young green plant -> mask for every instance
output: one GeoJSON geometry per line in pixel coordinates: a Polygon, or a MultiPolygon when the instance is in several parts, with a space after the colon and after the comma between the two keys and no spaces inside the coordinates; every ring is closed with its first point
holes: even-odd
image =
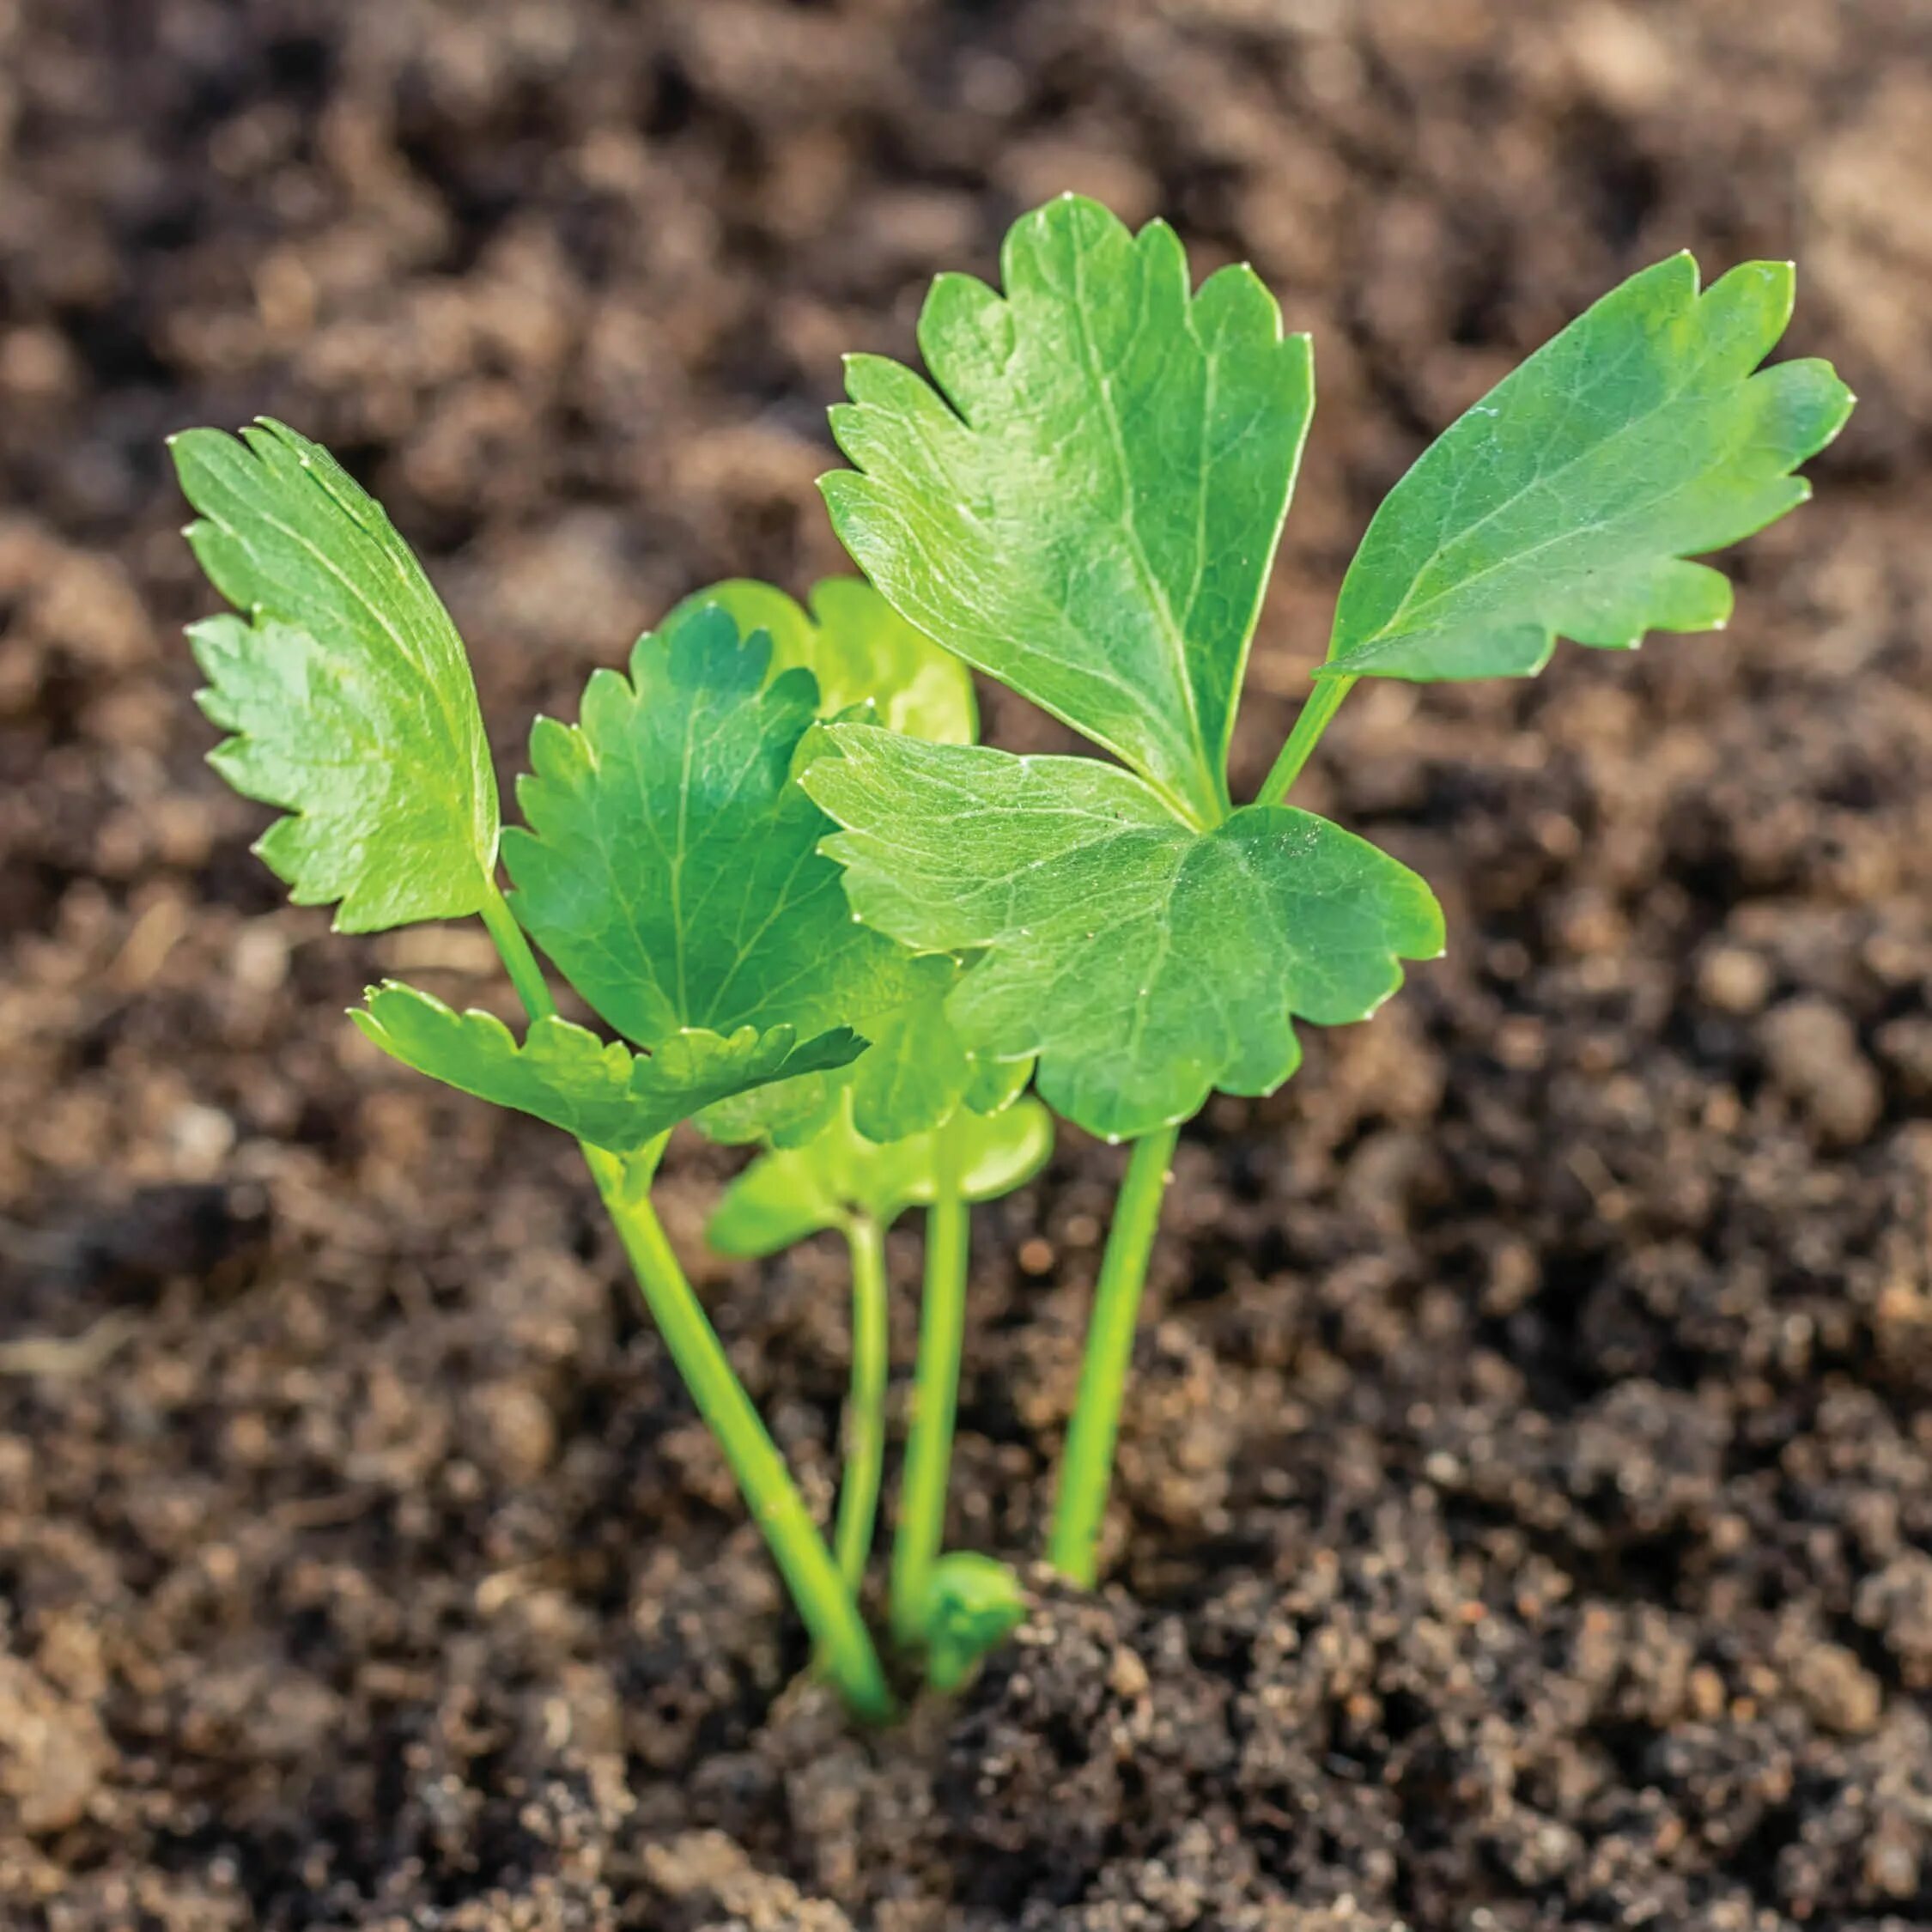
{"type": "Polygon", "coordinates": [[[574,726],[539,718],[519,796],[528,826],[505,830],[471,670],[453,624],[386,516],[319,446],[267,421],[234,437],[200,428],[173,439],[176,470],[197,516],[187,536],[211,581],[239,611],[192,626],[206,713],[228,735],[211,759],[236,789],[283,811],[256,848],[302,905],[335,905],[337,929],[364,933],[420,920],[480,916],[497,946],[529,1022],[521,1040],[499,1019],[392,981],[371,990],[354,1021],[378,1048],[463,1091],[533,1115],[576,1137],[669,1352],[715,1436],[813,1637],[822,1667],[859,1713],[882,1717],[892,1702],[878,1655],[850,1589],[664,1236],[649,1191],[670,1129],[692,1117],[771,1134],[897,1079],[879,1045],[955,971],[853,921],[837,867],[816,849],[830,824],[796,784],[793,769],[828,687],[841,692],[872,674],[879,635],[896,636],[920,675],[970,702],[969,684],[858,584],[830,596],[855,622],[812,625],[804,646],[740,630],[716,602],[635,645],[628,673],[595,672],[574,726]],[[532,939],[617,1036],[608,1040],[559,1016],[532,939]]]}
{"type": "Polygon", "coordinates": [[[1421,682],[1535,674],[1563,637],[1600,648],[1634,648],[1645,633],[1720,628],[1732,605],[1727,580],[1691,558],[1760,529],[1808,494],[1793,471],[1837,434],[1852,398],[1823,361],[1759,366],[1784,331],[1794,293],[1789,264],[1748,262],[1704,289],[1687,253],[1649,267],[1612,291],[1467,411],[1420,459],[1376,511],[1342,585],[1326,664],[1256,799],[1234,802],[1228,756],[1246,662],[1313,408],[1311,353],[1249,268],[1224,267],[1193,290],[1180,242],[1157,221],[1134,235],[1095,203],[1068,196],[1023,217],[1005,240],[1001,290],[954,273],[933,283],[917,331],[931,381],[877,355],[853,356],[833,428],[853,467],[823,479],[835,526],[865,574],[913,627],[1061,720],[1118,762],[919,743],[856,720],[829,727],[803,783],[842,829],[828,841],[861,920],[916,952],[975,957],[944,1002],[957,1036],[992,1060],[1036,1057],[1040,1095],[1066,1120],[1133,1150],[1105,1250],[1048,1542],[1049,1560],[1077,1583],[1092,1583],[1139,1301],[1177,1133],[1213,1091],[1260,1097],[1281,1085],[1299,1061],[1294,1024],[1362,1020],[1444,943],[1440,908],[1420,878],[1361,839],[1284,800],[1352,683],[1376,676],[1421,682]]]}

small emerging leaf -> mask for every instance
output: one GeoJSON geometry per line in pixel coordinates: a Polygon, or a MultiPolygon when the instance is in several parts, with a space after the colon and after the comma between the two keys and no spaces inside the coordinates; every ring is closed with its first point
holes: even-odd
{"type": "Polygon", "coordinates": [[[1535,673],[1547,662],[1559,635],[1598,647],[1635,647],[1647,629],[1691,631],[1722,627],[1732,606],[1731,586],[1719,572],[1686,559],[1746,538],[1805,500],[1809,486],[1790,472],[1827,444],[1847,418],[1853,398],[1826,362],[1807,360],[1757,368],[1788,323],[1794,287],[1789,264],[1753,261],[1732,270],[1700,295],[1695,261],[1681,253],[1639,273],[1602,298],[1468,410],[1421,458],[1379,507],[1344,581],[1325,676],[1375,675],[1425,681],[1535,673]]]}
{"type": "Polygon", "coordinates": [[[1039,1055],[1038,1089],[1054,1109],[1093,1133],[1120,1139],[1193,1115],[1212,1087],[1249,1096],[1273,1091],[1298,1064],[1294,1017],[1328,1025],[1365,1018],[1401,982],[1401,960],[1435,957],[1443,945],[1440,908],[1419,877],[1364,841],[1304,811],[1246,806],[1210,833],[1193,831],[1139,778],[1093,759],[1015,756],[993,749],[926,745],[865,725],[829,728],[837,755],[812,763],[803,782],[844,829],[825,848],[845,865],[853,906],[867,922],[918,951],[986,952],[949,995],[949,1012],[963,1033],[995,1056],[1039,1055]]]}
{"type": "MultiPolygon", "coordinates": [[[[763,1154],[732,1183],[708,1225],[707,1239],[719,1253],[756,1257],[777,1252],[813,1234],[865,1215],[885,1227],[912,1206],[931,1203],[937,1193],[938,1133],[928,1132],[880,1145],[856,1131],[848,1107],[808,1145],[763,1154]]],[[[945,1127],[965,1200],[975,1202],[997,1198],[1024,1184],[1042,1168],[1053,1148],[1052,1117],[1039,1102],[1026,1098],[991,1116],[961,1112],[945,1127]]]]}
{"type": "Polygon", "coordinates": [[[974,1074],[974,1060],[946,1017],[945,1001],[958,974],[950,958],[928,961],[939,969],[915,999],[872,1025],[869,1049],[854,1066],[851,1077],[854,1121],[860,1133],[879,1143],[922,1133],[950,1117],[962,1105],[974,1074]]]}
{"type": "Polygon", "coordinates": [[[730,612],[743,636],[763,629],[772,642],[771,675],[798,666],[811,671],[819,687],[819,715],[831,718],[869,702],[881,723],[895,730],[939,742],[971,743],[977,736],[977,714],[970,673],[962,661],[910,625],[862,578],[843,577],[822,580],[810,591],[810,613],[781,589],[750,579],[727,580],[696,592],[675,607],[659,629],[667,636],[697,611],[715,603],[730,612]]]}
{"type": "Polygon", "coordinates": [[[1210,825],[1228,809],[1224,762],[1248,649],[1313,405],[1308,338],[1283,337],[1277,304],[1246,266],[1221,269],[1190,297],[1187,259],[1171,228],[1157,221],[1133,235],[1098,204],[1067,196],[1024,216],[1005,238],[1002,294],[965,275],[939,276],[919,321],[920,346],[938,391],[902,367],[874,355],[848,360],[849,404],[833,410],[834,434],[855,468],[822,479],[835,530],[896,610],[957,655],[1031,699],[1133,766],[1189,821],[1210,825]]]}
{"type": "Polygon", "coordinates": [[[640,1148],[708,1104],[760,1085],[845,1064],[856,1055],[863,1042],[842,1028],[799,1043],[789,1025],[760,1031],[747,1025],[729,1036],[696,1029],[671,1034],[643,1055],[554,1015],[535,1019],[520,1044],[501,1020],[476,1009],[459,1013],[428,993],[392,981],[366,994],[366,1006],[349,1016],[366,1038],[404,1064],[477,1097],[529,1113],[594,1145],[621,1155],[640,1148]]]}
{"type": "Polygon", "coordinates": [[[633,650],[629,677],[600,669],[587,685],[578,726],[539,719],[531,736],[532,773],[518,789],[530,830],[508,829],[503,841],[519,919],[591,1006],[616,1030],[647,1048],[688,1028],[731,1034],[788,1024],[803,1038],[893,1010],[912,997],[929,968],[853,919],[836,866],[816,850],[829,823],[790,776],[794,750],[812,722],[817,691],[810,672],[792,669],[766,684],[768,646],[762,638],[741,645],[731,615],[714,605],[683,622],[668,641],[647,635],[633,650]]]}
{"type": "Polygon", "coordinates": [[[244,616],[211,618],[190,628],[197,661],[210,682],[199,700],[210,720],[229,733],[210,761],[239,793],[286,811],[256,848],[300,905],[337,904],[337,928],[356,933],[476,913],[491,893],[498,833],[498,796],[470,667],[451,620],[387,516],[321,447],[267,419],[234,438],[210,428],[188,429],[170,442],[182,489],[200,515],[185,534],[210,581],[244,616]]]}
{"type": "Polygon", "coordinates": [[[985,1656],[1000,1643],[1024,1619],[1030,1605],[1027,1591],[1011,1566],[975,1551],[956,1551],[945,1553],[934,1563],[922,1618],[928,1677],[934,1688],[945,1693],[961,1688],[985,1656]]]}
{"type": "Polygon", "coordinates": [[[1030,1056],[994,1059],[969,1047],[951,1019],[948,998],[963,970],[951,959],[928,959],[922,963],[944,969],[927,981],[915,999],[868,1025],[872,1044],[850,1072],[854,1121],[860,1133],[879,1142],[892,1140],[938,1126],[962,1107],[981,1115],[996,1115],[1010,1106],[1027,1085],[1033,1068],[1030,1056]]]}

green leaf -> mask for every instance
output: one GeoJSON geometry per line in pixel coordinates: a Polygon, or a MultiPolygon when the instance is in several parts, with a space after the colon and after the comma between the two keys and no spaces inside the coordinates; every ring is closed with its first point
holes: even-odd
{"type": "Polygon", "coordinates": [[[827,1127],[848,1093],[857,1130],[874,1142],[887,1143],[930,1132],[963,1107],[981,1115],[994,1115],[1011,1106],[1026,1087],[1033,1069],[1031,1058],[996,1059],[969,1048],[947,1010],[947,997],[962,970],[950,957],[925,955],[915,961],[926,974],[907,1004],[864,1021],[868,1046],[851,1066],[746,1096],[708,1110],[696,1123],[710,1138],[732,1145],[761,1140],[782,1150],[805,1146],[827,1127]]]}
{"type": "Polygon", "coordinates": [[[810,592],[810,613],[781,590],[754,580],[727,580],[692,594],[671,611],[660,629],[666,635],[704,607],[716,603],[729,611],[744,636],[762,629],[772,640],[772,675],[796,666],[811,671],[819,686],[819,715],[830,718],[870,702],[880,722],[895,730],[939,742],[971,743],[977,736],[977,712],[970,674],[964,664],[909,624],[864,580],[852,576],[822,580],[810,592]]]}
{"type": "Polygon", "coordinates": [[[355,933],[476,913],[491,893],[498,833],[498,795],[470,668],[457,632],[416,562],[382,510],[321,447],[267,418],[235,438],[210,428],[192,428],[170,440],[181,488],[199,515],[185,535],[212,584],[244,614],[195,624],[189,634],[209,686],[199,696],[208,718],[229,733],[210,761],[239,793],[286,811],[255,848],[302,905],[337,904],[336,927],[355,933]]]}
{"type": "Polygon", "coordinates": [[[534,1020],[520,1044],[501,1020],[478,1010],[458,1012],[431,995],[391,981],[367,993],[365,1006],[349,1016],[366,1037],[400,1061],[471,1095],[532,1115],[583,1140],[619,1154],[633,1151],[707,1106],[738,1092],[849,1062],[863,1043],[847,1030],[835,1030],[800,1043],[792,1027],[742,1028],[729,1036],[698,1029],[677,1032],[660,1040],[649,1054],[636,1054],[554,1014],[534,1020]]]}
{"type": "Polygon", "coordinates": [[[647,635],[633,650],[629,677],[605,670],[592,676],[576,726],[540,718],[532,733],[532,774],[518,788],[529,829],[509,829],[502,841],[519,919],[589,1005],[617,1030],[647,1048],[687,1028],[729,1034],[789,1025],[803,1038],[890,1012],[910,999],[930,969],[853,919],[836,866],[816,850],[829,823],[790,776],[794,749],[812,723],[817,693],[810,672],[791,669],[767,684],[768,643],[761,637],[741,645],[731,615],[713,606],[681,623],[668,642],[647,635]]]}
{"type": "Polygon", "coordinates": [[[854,1118],[859,1131],[876,1142],[891,1142],[939,1125],[961,1107],[973,1078],[974,1064],[963,1042],[945,1017],[945,1001],[957,973],[950,957],[927,961],[940,969],[916,998],[873,1024],[867,1052],[854,1066],[851,1077],[854,1118]]]}
{"type": "Polygon", "coordinates": [[[982,1658],[1001,1643],[1024,1619],[1030,1607],[1029,1595],[1011,1566],[975,1551],[954,1551],[944,1554],[934,1563],[922,1615],[928,1678],[934,1688],[945,1693],[962,1687],[982,1658]]]}
{"type": "Polygon", "coordinates": [[[922,963],[940,969],[908,1004],[868,1024],[872,1043],[849,1072],[854,1121],[860,1133],[878,1142],[890,1141],[936,1127],[963,1106],[978,1114],[995,1115],[1011,1106],[1025,1087],[1032,1072],[1031,1058],[993,1059],[972,1049],[952,1023],[947,999],[963,970],[949,957],[927,957],[922,963]]]}
{"type": "MultiPolygon", "coordinates": [[[[823,1230],[841,1226],[860,1214],[887,1226],[910,1206],[932,1202],[937,1192],[938,1132],[928,1132],[880,1145],[856,1131],[848,1106],[808,1145],[764,1153],[733,1181],[708,1224],[707,1239],[720,1254],[753,1256],[773,1254],[823,1230]]],[[[1051,1116],[1040,1103],[1027,1098],[990,1117],[962,1112],[945,1127],[968,1200],[989,1200],[1020,1187],[1043,1167],[1054,1144],[1051,1116]]]]}
{"type": "Polygon", "coordinates": [[[1400,960],[1434,957],[1443,948],[1442,914],[1425,882],[1371,845],[1303,811],[1249,805],[1206,834],[1177,823],[1163,800],[1135,776],[1089,758],[1018,757],[987,748],[927,745],[860,724],[829,728],[837,755],[812,763],[805,787],[844,829],[825,848],[845,865],[853,908],[869,924],[920,951],[986,951],[948,998],[954,1024],[995,1058],[1037,1054],[1039,1092],[1057,1111],[1091,1131],[1117,1140],[1193,1115],[1212,1087],[1249,1096],[1272,1091],[1297,1065],[1294,1017],[1328,1025],[1364,1018],[1401,983],[1400,960]]]}
{"type": "Polygon", "coordinates": [[[816,1073],[722,1100],[696,1117],[694,1123],[708,1139],[726,1145],[766,1145],[779,1148],[797,1148],[809,1144],[834,1121],[849,1082],[848,1066],[832,1073],[816,1073]]]}
{"type": "Polygon", "coordinates": [[[1635,648],[1647,629],[1691,631],[1722,627],[1732,607],[1731,586],[1716,570],[1684,560],[1743,538],[1806,500],[1809,486],[1790,472],[1829,442],[1847,418],[1854,398],[1825,361],[1794,360],[1752,374],[1783,332],[1794,298],[1790,264],[1753,261],[1732,270],[1700,295],[1696,263],[1686,252],[1642,271],[1605,296],[1468,410],[1421,458],[1379,507],[1344,580],[1326,674],[1437,680],[1535,673],[1563,636],[1597,647],[1635,648]]]}
{"type": "Polygon", "coordinates": [[[1003,295],[968,276],[944,275],[934,283],[920,320],[919,345],[940,392],[900,365],[871,355],[848,361],[848,404],[832,411],[836,440],[856,469],[822,479],[835,526],[850,552],[896,611],[966,662],[1010,685],[1127,762],[1191,823],[1214,824],[1228,810],[1225,758],[1247,653],[1313,404],[1308,338],[1283,337],[1276,303],[1246,266],[1220,270],[1190,299],[1186,258],[1172,230],[1157,221],[1134,236],[1097,204],[1068,196],[1024,217],[1005,238],[1003,295]]]}
{"type": "Polygon", "coordinates": [[[762,1141],[778,1148],[799,1148],[810,1143],[834,1121],[847,1094],[853,1095],[861,1130],[878,1141],[895,1139],[935,1127],[961,1103],[976,1066],[943,1014],[943,999],[957,970],[951,959],[908,956],[909,971],[916,975],[907,1003],[865,1018],[866,1048],[851,1065],[741,1097],[708,1110],[696,1124],[711,1139],[731,1145],[762,1141]]]}
{"type": "MultiPolygon", "coordinates": [[[[671,647],[691,623],[719,625],[718,611],[726,612],[746,638],[762,631],[772,642],[767,689],[789,668],[803,668],[819,679],[818,714],[843,711],[867,698],[893,728],[969,743],[975,724],[972,678],[960,661],[900,619],[872,586],[860,578],[829,578],[812,591],[815,621],[780,590],[741,578],[697,592],[674,608],[658,638],[671,647]]],[[[892,1139],[938,1126],[971,1086],[979,1094],[989,1081],[942,1015],[941,1000],[957,970],[950,961],[899,958],[897,1005],[864,1007],[864,1029],[872,1043],[852,1068],[750,1093],[707,1111],[699,1124],[712,1139],[735,1145],[760,1139],[782,1148],[803,1145],[826,1127],[847,1084],[857,1089],[859,1124],[876,1139],[892,1139]]],[[[851,922],[841,890],[831,900],[835,945],[852,950],[854,937],[835,921],[851,922]]],[[[814,826],[808,845],[831,827],[799,795],[789,804],[814,826]]],[[[869,959],[896,949],[867,934],[858,945],[869,959]]],[[[1027,1082],[1023,1067],[1015,1084],[1009,1075],[1000,1104],[1027,1082]]],[[[807,743],[791,755],[794,766],[812,752],[807,743]]],[[[516,837],[512,835],[507,858],[516,866],[516,837]]]]}

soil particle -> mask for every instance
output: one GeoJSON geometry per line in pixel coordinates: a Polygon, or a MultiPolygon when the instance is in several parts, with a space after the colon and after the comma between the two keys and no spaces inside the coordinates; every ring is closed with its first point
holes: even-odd
{"type": "Polygon", "coordinates": [[[1862,1053],[1855,1029],[1844,1011],[1820,997],[1804,997],[1784,1002],[1765,1016],[1759,1030],[1768,1072],[1777,1086],[1795,1102],[1811,1125],[1830,1145],[1853,1145],[1866,1137],[1883,1110],[1883,1093],[1879,1074],[1862,1053]]]}
{"type": "Polygon", "coordinates": [[[0,1657],[0,1796],[7,1801],[18,1829],[33,1838],[59,1832],[79,1822],[107,1771],[112,1758],[108,1744],[94,1710],[86,1703],[65,1695],[18,1658],[0,1657]]]}
{"type": "Polygon", "coordinates": [[[1825,1728],[1849,1736],[1868,1734],[1878,1723],[1882,1707],[1882,1690],[1877,1680],[1861,1665],[1856,1656],[1844,1646],[1805,1640],[1791,1669],[1794,1686],[1816,1721],[1825,1728]]]}
{"type": "Polygon", "coordinates": [[[717,1831],[684,1833],[665,1844],[649,1847],[644,1854],[644,1874],[668,1909],[660,1923],[693,1932],[850,1932],[851,1920],[830,1903],[806,1899],[789,1880],[756,1871],[739,1846],[717,1831]]]}

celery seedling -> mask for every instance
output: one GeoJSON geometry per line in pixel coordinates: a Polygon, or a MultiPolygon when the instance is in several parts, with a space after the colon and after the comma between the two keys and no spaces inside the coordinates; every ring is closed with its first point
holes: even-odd
{"type": "MultiPolygon", "coordinates": [[[[815,849],[829,824],[795,784],[792,769],[820,699],[809,667],[772,672],[768,637],[741,638],[728,611],[711,606],[633,649],[629,676],[597,671],[574,727],[539,719],[519,799],[531,828],[500,833],[498,798],[469,665],[453,623],[387,517],[321,447],[266,422],[234,438],[194,429],[172,440],[181,485],[199,515],[187,536],[213,583],[241,611],[192,626],[209,717],[228,733],[212,759],[236,789],[285,811],[257,848],[301,904],[335,904],[337,929],[356,933],[477,913],[492,934],[529,1018],[522,1041],[498,1019],[392,982],[372,990],[355,1022],[384,1051],[467,1092],[533,1114],[577,1137],[669,1351],[721,1448],[814,1637],[823,1665],[856,1710],[881,1716],[891,1702],[873,1644],[835,1561],[664,1236],[648,1194],[665,1135],[681,1120],[788,1093],[830,1093],[869,1054],[855,1023],[886,1020],[957,968],[923,959],[852,920],[836,866],[815,849]],[[623,1040],[607,1040],[558,1016],[527,931],[623,1040]],[[500,843],[516,890],[507,898],[496,878],[500,843]]],[[[839,638],[821,635],[818,657],[834,679],[843,674],[839,638]]]]}
{"type": "Polygon", "coordinates": [[[958,1036],[991,1060],[1036,1056],[1040,1094],[1068,1120],[1133,1148],[1105,1254],[1049,1540],[1049,1558],[1075,1582],[1091,1583],[1139,1296],[1176,1132],[1212,1091],[1265,1095],[1297,1067],[1296,1018],[1327,1025],[1365,1018],[1443,940],[1440,908],[1420,878],[1361,840],[1281,801],[1352,683],[1366,675],[1425,681],[1536,672],[1562,635],[1599,647],[1635,647],[1645,631],[1716,628],[1731,606],[1727,580],[1687,557],[1742,538],[1803,500],[1794,470],[1838,432],[1852,399],[1826,363],[1804,360],[1758,370],[1789,317],[1789,265],[1747,263],[1701,292],[1692,258],[1677,255],[1617,288],[1468,410],[1421,459],[1377,511],[1345,581],[1321,679],[1254,803],[1233,802],[1226,762],[1245,662],[1313,406],[1310,349],[1248,267],[1223,268],[1193,292],[1180,243],[1158,221],[1133,235],[1098,204],[1068,196],[1023,218],[1005,239],[1002,292],[959,274],[934,282],[918,326],[931,382],[879,356],[854,356],[834,432],[854,467],[823,480],[835,528],[867,576],[916,629],[1046,709],[1121,762],[921,744],[858,721],[831,726],[804,785],[843,829],[829,841],[860,918],[916,951],[976,957],[945,999],[958,1036]]]}

